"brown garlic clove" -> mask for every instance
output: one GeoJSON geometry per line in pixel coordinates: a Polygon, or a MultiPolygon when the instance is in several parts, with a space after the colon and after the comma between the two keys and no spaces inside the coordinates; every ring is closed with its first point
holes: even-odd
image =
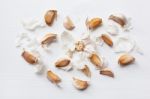
{"type": "Polygon", "coordinates": [[[38,63],[38,59],[35,55],[30,52],[26,51],[23,51],[22,56],[25,60],[27,62],[30,64],[34,64],[38,63]]]}
{"type": "Polygon", "coordinates": [[[94,18],[90,20],[87,19],[86,22],[86,26],[90,29],[95,29],[101,25],[102,23],[102,19],[100,18],[94,18]]]}
{"type": "Polygon", "coordinates": [[[86,89],[89,85],[87,81],[84,81],[73,77],[73,83],[74,87],[80,90],[82,90],[86,89]]]}
{"type": "Polygon", "coordinates": [[[75,43],[75,50],[79,52],[82,51],[84,51],[85,46],[83,41],[77,41],[79,42],[75,43]]]}
{"type": "Polygon", "coordinates": [[[88,66],[86,65],[84,65],[84,67],[78,70],[81,70],[87,77],[91,77],[91,72],[88,66]]]}
{"type": "Polygon", "coordinates": [[[92,64],[93,63],[96,67],[101,69],[102,67],[102,63],[103,65],[102,60],[96,53],[92,53],[90,57],[89,58],[92,64]]]}
{"type": "Polygon", "coordinates": [[[120,56],[118,62],[119,64],[123,66],[128,65],[134,62],[135,60],[136,59],[132,56],[128,54],[124,54],[120,56]]]}
{"type": "Polygon", "coordinates": [[[61,80],[59,76],[54,73],[50,70],[48,71],[47,72],[47,78],[53,83],[57,84],[61,82],[61,80]]]}
{"type": "Polygon", "coordinates": [[[109,19],[112,20],[117,23],[123,27],[125,26],[127,22],[126,17],[122,14],[113,14],[109,16],[109,19]]]}
{"type": "Polygon", "coordinates": [[[69,19],[71,18],[67,16],[63,24],[66,29],[69,30],[73,30],[75,27],[71,19],[69,19]]]}
{"type": "Polygon", "coordinates": [[[111,38],[106,34],[102,34],[101,37],[105,43],[111,47],[112,45],[113,47],[113,42],[111,38]]]}
{"type": "Polygon", "coordinates": [[[43,45],[48,44],[56,40],[57,38],[57,34],[49,33],[47,34],[42,38],[41,43],[43,45]]]}
{"type": "Polygon", "coordinates": [[[46,12],[45,17],[45,21],[48,26],[51,26],[52,25],[54,20],[57,16],[57,11],[55,10],[50,10],[46,12]]]}
{"type": "Polygon", "coordinates": [[[114,77],[114,73],[108,68],[103,68],[105,69],[100,70],[100,74],[105,75],[110,77],[114,77]]]}
{"type": "Polygon", "coordinates": [[[70,63],[71,62],[70,59],[66,58],[62,58],[60,59],[59,59],[55,62],[55,66],[59,68],[68,66],[70,63]]]}

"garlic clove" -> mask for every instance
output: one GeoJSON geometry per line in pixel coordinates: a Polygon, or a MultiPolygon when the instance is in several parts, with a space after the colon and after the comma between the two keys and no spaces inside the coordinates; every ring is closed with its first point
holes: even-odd
{"type": "Polygon", "coordinates": [[[27,62],[30,64],[34,64],[38,63],[38,58],[32,53],[28,51],[23,51],[22,56],[25,60],[27,62]]]}
{"type": "Polygon", "coordinates": [[[66,58],[61,58],[59,59],[55,62],[55,66],[59,68],[68,66],[70,63],[71,62],[70,59],[66,58]]]}
{"type": "Polygon", "coordinates": [[[69,30],[73,30],[75,27],[71,19],[69,19],[71,18],[67,16],[63,24],[66,29],[69,30]]]}
{"type": "Polygon", "coordinates": [[[73,77],[73,83],[74,87],[80,90],[82,90],[86,89],[89,85],[87,81],[84,81],[73,77]]]}
{"type": "Polygon", "coordinates": [[[56,74],[54,73],[50,70],[48,71],[47,72],[47,77],[52,83],[57,84],[61,82],[61,78],[56,74]]]}
{"type": "Polygon", "coordinates": [[[57,11],[55,10],[48,10],[45,15],[44,17],[45,19],[45,23],[49,26],[51,26],[52,25],[54,20],[57,16],[57,11]]]}
{"type": "Polygon", "coordinates": [[[103,68],[105,69],[100,70],[100,74],[105,75],[110,77],[114,77],[114,73],[108,68],[103,68]]]}
{"type": "Polygon", "coordinates": [[[105,43],[111,47],[112,45],[113,47],[113,42],[111,38],[106,34],[102,34],[101,37],[105,43]]]}
{"type": "Polygon", "coordinates": [[[79,70],[83,72],[87,77],[91,77],[91,72],[88,66],[86,65],[84,65],[84,67],[80,69],[79,70]]]}
{"type": "Polygon", "coordinates": [[[134,62],[135,60],[136,59],[132,56],[128,54],[124,54],[120,56],[118,60],[118,63],[123,66],[129,65],[130,64],[134,62]]]}

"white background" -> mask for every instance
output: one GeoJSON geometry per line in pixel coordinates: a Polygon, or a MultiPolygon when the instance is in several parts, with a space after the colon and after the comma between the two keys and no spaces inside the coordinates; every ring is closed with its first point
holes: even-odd
{"type": "MultiPolygon", "coordinates": [[[[149,44],[150,40],[150,32],[149,34],[150,22],[149,20],[150,16],[149,9],[150,9],[148,0],[0,0],[0,57],[0,99],[42,99],[40,98],[47,99],[78,99],[76,98],[85,99],[144,99],[142,98],[150,99],[150,68],[149,64],[150,58],[150,48],[149,44]],[[65,15],[69,15],[74,19],[77,24],[81,23],[81,28],[79,25],[74,31],[74,33],[78,33],[85,32],[83,27],[84,23],[86,17],[99,16],[106,20],[109,15],[114,12],[122,12],[128,16],[132,17],[132,24],[134,28],[130,33],[137,42],[139,46],[143,49],[144,55],[134,54],[136,58],[136,63],[125,68],[120,68],[117,64],[117,55],[111,53],[110,49],[106,47],[107,51],[102,51],[107,60],[109,60],[109,64],[115,74],[115,78],[114,79],[100,75],[98,71],[96,71],[91,65],[90,67],[92,71],[92,76],[90,86],[87,90],[83,91],[79,91],[74,88],[69,77],[72,73],[71,72],[69,76],[62,71],[55,69],[53,65],[52,66],[52,61],[59,57],[60,51],[59,53],[60,48],[56,45],[52,45],[52,53],[46,57],[44,57],[47,63],[48,67],[52,69],[58,73],[62,77],[63,83],[63,87],[61,90],[49,82],[46,77],[37,75],[33,72],[33,68],[26,63],[20,56],[20,54],[15,47],[14,42],[17,34],[21,32],[26,32],[20,24],[20,20],[24,18],[37,17],[42,15],[49,9],[57,9],[59,13],[58,20],[54,25],[53,28],[48,28],[44,31],[36,31],[36,33],[40,33],[53,32],[61,33],[64,29],[62,25],[62,21],[65,15]]],[[[100,32],[100,30],[96,30],[95,32],[100,32]]]]}

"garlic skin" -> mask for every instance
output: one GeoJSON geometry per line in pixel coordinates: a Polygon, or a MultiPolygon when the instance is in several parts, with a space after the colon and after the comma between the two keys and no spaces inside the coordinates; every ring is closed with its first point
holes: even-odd
{"type": "Polygon", "coordinates": [[[73,83],[74,87],[78,89],[79,90],[85,90],[89,85],[87,81],[84,81],[73,77],[73,83]]]}
{"type": "Polygon", "coordinates": [[[91,72],[88,66],[86,65],[83,66],[85,67],[79,68],[80,71],[84,73],[87,77],[91,77],[91,72]]]}
{"type": "Polygon", "coordinates": [[[109,25],[106,29],[106,32],[113,36],[119,35],[118,34],[119,31],[117,26],[113,25],[109,25]]]}

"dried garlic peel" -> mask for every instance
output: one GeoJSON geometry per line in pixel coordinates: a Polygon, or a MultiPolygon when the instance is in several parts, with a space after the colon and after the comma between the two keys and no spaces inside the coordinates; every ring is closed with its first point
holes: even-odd
{"type": "Polygon", "coordinates": [[[91,72],[88,66],[86,65],[84,65],[84,67],[80,69],[79,70],[83,72],[87,77],[91,77],[91,72]]]}

